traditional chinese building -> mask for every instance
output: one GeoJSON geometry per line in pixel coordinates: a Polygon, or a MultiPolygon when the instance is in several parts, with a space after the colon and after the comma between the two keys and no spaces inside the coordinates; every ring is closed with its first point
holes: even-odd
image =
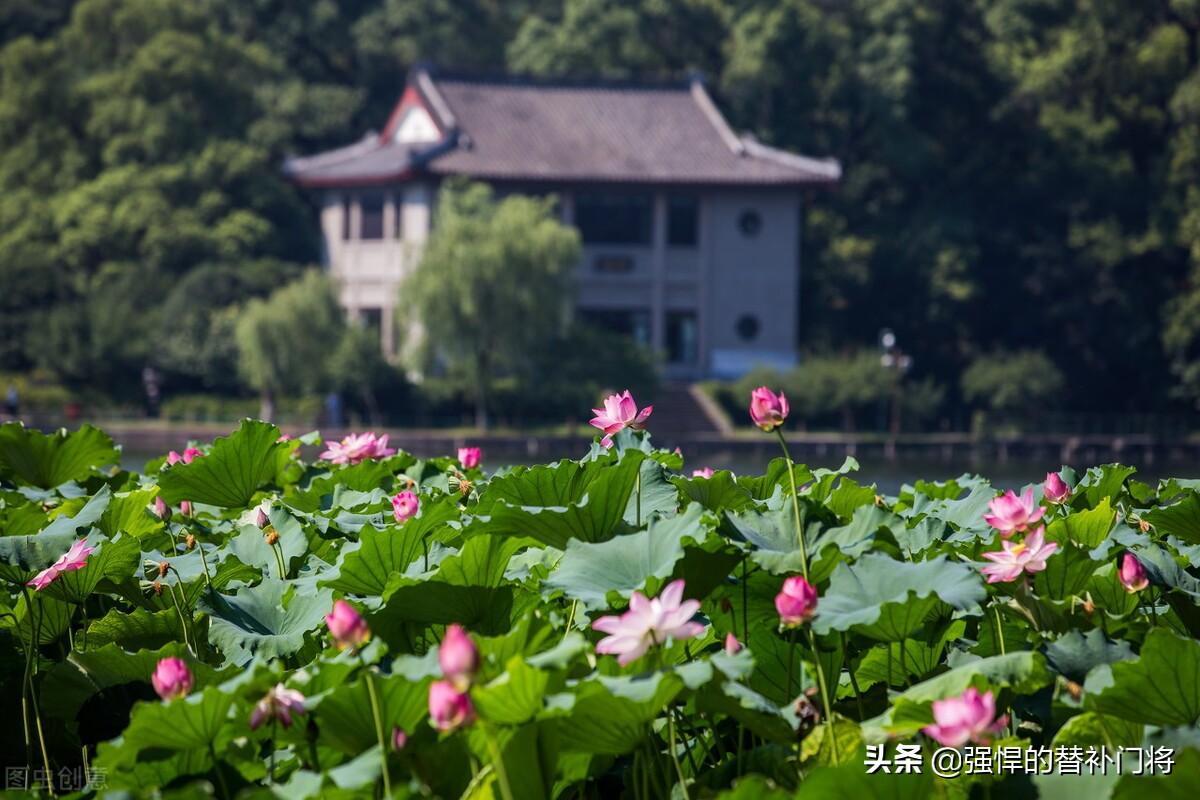
{"type": "Polygon", "coordinates": [[[394,352],[394,314],[403,280],[418,258],[431,227],[437,190],[444,177],[460,175],[489,182],[499,191],[557,195],[563,220],[579,229],[584,249],[576,280],[578,314],[594,323],[629,335],[661,352],[668,378],[738,375],[758,363],[782,366],[795,362],[799,304],[800,242],[806,189],[832,186],[841,176],[838,162],[780,151],[732,130],[699,80],[667,85],[458,76],[416,68],[383,129],[345,147],[287,161],[286,172],[300,185],[319,192],[326,261],[339,286],[341,302],[351,315],[379,328],[385,353],[394,352]]]}

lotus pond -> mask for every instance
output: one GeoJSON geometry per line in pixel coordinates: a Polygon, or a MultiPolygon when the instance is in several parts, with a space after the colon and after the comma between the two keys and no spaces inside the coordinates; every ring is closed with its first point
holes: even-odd
{"type": "Polygon", "coordinates": [[[629,423],[577,459],[484,472],[477,452],[420,460],[370,435],[324,445],[317,434],[289,440],[270,424],[248,420],[228,436],[149,462],[144,475],[122,469],[119,449],[97,428],[45,434],[11,423],[0,427],[0,701],[6,790],[14,794],[253,797],[683,798],[1066,797],[1194,796],[1200,781],[1200,480],[1140,481],[1133,467],[1108,465],[1035,477],[1025,492],[1000,494],[981,476],[906,485],[893,497],[855,481],[852,459],[837,469],[813,469],[776,457],[755,474],[700,471],[629,423]]]}

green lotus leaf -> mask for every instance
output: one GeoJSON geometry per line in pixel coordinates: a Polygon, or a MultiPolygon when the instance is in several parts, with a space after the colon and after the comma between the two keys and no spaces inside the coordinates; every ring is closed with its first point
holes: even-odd
{"type": "Polygon", "coordinates": [[[219,751],[228,733],[228,717],[234,698],[214,686],[180,699],[164,702],[157,700],[137,703],[131,712],[129,725],[119,739],[100,745],[95,763],[98,768],[126,767],[137,762],[141,753],[147,750],[185,751],[213,747],[219,751]]]}
{"type": "Polygon", "coordinates": [[[1048,527],[1048,539],[1055,541],[1068,540],[1089,549],[1094,548],[1101,544],[1112,529],[1115,519],[1115,514],[1107,498],[1103,498],[1095,507],[1089,510],[1076,512],[1063,519],[1057,520],[1048,527]]]}
{"type": "Polygon", "coordinates": [[[1101,630],[1093,629],[1084,633],[1077,630],[1070,631],[1047,645],[1045,649],[1045,655],[1050,668],[1072,681],[1083,682],[1090,670],[1102,664],[1109,664],[1134,658],[1134,654],[1128,643],[1123,641],[1109,641],[1101,630]]]}
{"type": "Polygon", "coordinates": [[[385,606],[370,617],[371,627],[391,642],[401,642],[404,636],[403,625],[408,622],[444,624],[457,622],[483,634],[498,633],[508,629],[513,600],[513,587],[504,583],[504,575],[509,559],[519,549],[529,544],[528,540],[493,536],[477,536],[466,541],[461,551],[442,560],[434,574],[421,579],[395,575],[390,578],[384,592],[385,606]]]}
{"type": "Polygon", "coordinates": [[[645,458],[639,467],[640,481],[631,492],[623,518],[626,523],[632,526],[639,526],[655,516],[669,516],[674,514],[679,506],[679,492],[677,487],[668,480],[664,467],[652,458],[645,458]]]}
{"type": "Polygon", "coordinates": [[[1181,749],[1175,755],[1175,761],[1169,774],[1158,772],[1151,774],[1135,775],[1131,773],[1138,768],[1138,762],[1131,757],[1112,794],[1112,800],[1139,800],[1149,797],[1159,800],[1190,800],[1196,796],[1196,787],[1200,785],[1200,751],[1193,749],[1181,749]]]}
{"type": "Polygon", "coordinates": [[[1147,634],[1138,658],[1100,666],[1088,676],[1086,684],[1088,708],[1129,721],[1161,726],[1193,725],[1200,721],[1200,641],[1183,638],[1165,629],[1157,628],[1147,634]]]}
{"type": "Polygon", "coordinates": [[[973,610],[986,598],[986,591],[977,569],[942,557],[922,562],[900,562],[881,554],[867,553],[854,564],[840,563],[832,575],[829,587],[820,599],[817,615],[812,624],[817,633],[854,630],[864,635],[884,641],[898,641],[908,637],[922,625],[929,614],[941,601],[958,610],[973,610]]]}
{"type": "Polygon", "coordinates": [[[89,476],[94,468],[117,463],[120,459],[120,452],[108,435],[91,425],[84,425],[72,433],[62,429],[50,434],[27,428],[20,422],[8,422],[0,426],[0,474],[10,474],[24,482],[47,490],[70,481],[80,481],[89,476]]]}
{"type": "Polygon", "coordinates": [[[40,533],[21,536],[0,536],[0,579],[23,585],[36,573],[49,566],[69,550],[72,544],[101,518],[111,498],[111,493],[107,486],[103,486],[73,515],[59,514],[40,533]]]}
{"type": "MultiPolygon", "coordinates": [[[[321,739],[330,746],[347,754],[356,754],[379,742],[374,720],[366,676],[360,676],[356,681],[339,686],[317,700],[315,704],[315,714],[319,721],[321,739]]],[[[375,674],[370,677],[375,683],[380,705],[381,720],[389,737],[393,726],[398,726],[411,733],[427,723],[429,678],[414,680],[402,675],[383,675],[375,674]]]]}
{"type": "Polygon", "coordinates": [[[332,591],[322,590],[310,595],[300,595],[287,582],[266,578],[258,586],[242,588],[232,595],[209,592],[201,596],[197,608],[211,615],[209,640],[223,652],[230,663],[243,665],[257,655],[267,658],[291,656],[304,648],[306,634],[319,628],[332,606],[332,591]]]}
{"type": "Polygon", "coordinates": [[[101,581],[106,579],[115,582],[123,581],[136,573],[140,560],[141,550],[137,539],[129,535],[124,535],[113,541],[103,539],[98,534],[89,538],[89,543],[97,549],[88,557],[86,566],[78,570],[61,573],[41,594],[76,603],[82,603],[96,588],[101,581]]]}
{"type": "Polygon", "coordinates": [[[1102,565],[1092,559],[1087,551],[1070,542],[1060,541],[1058,550],[1046,562],[1046,569],[1036,574],[1034,578],[1034,586],[1040,596],[1058,600],[1063,600],[1083,592],[1097,568],[1102,565]]]}
{"type": "Polygon", "coordinates": [[[570,540],[557,567],[542,584],[548,589],[561,591],[592,609],[608,607],[607,592],[614,591],[627,598],[634,590],[644,589],[648,579],[654,577],[665,579],[671,575],[677,562],[684,556],[684,542],[700,543],[709,535],[710,527],[701,521],[704,510],[699,504],[692,504],[685,512],[673,518],[651,522],[646,530],[598,543],[570,540]]]}
{"type": "Polygon", "coordinates": [[[696,478],[674,477],[672,481],[686,501],[697,503],[713,512],[727,511],[732,512],[743,511],[754,506],[754,500],[749,490],[735,481],[733,473],[727,470],[720,470],[715,472],[711,478],[696,478]]]}
{"type": "Polygon", "coordinates": [[[131,611],[114,609],[89,625],[84,642],[89,650],[109,644],[116,644],[129,650],[154,649],[175,642],[183,642],[183,634],[179,614],[174,608],[157,611],[136,608],[131,611]]]}
{"type": "Polygon", "coordinates": [[[160,660],[169,657],[178,657],[187,661],[195,679],[195,690],[219,683],[226,675],[195,659],[181,641],[167,644],[157,649],[148,649],[131,652],[111,643],[83,652],[72,652],[47,673],[42,691],[42,708],[45,713],[63,720],[73,721],[83,704],[95,694],[125,684],[136,682],[145,684],[148,690],[151,676],[160,660]]]}
{"type": "MultiPolygon", "coordinates": [[[[557,505],[513,505],[508,498],[517,493],[524,499],[533,496],[544,499],[544,494],[565,484],[561,481],[554,481],[559,471],[544,476],[544,481],[526,484],[515,481],[499,494],[487,515],[478,517],[467,527],[470,535],[485,533],[492,535],[530,537],[545,545],[564,549],[571,538],[587,542],[606,541],[614,535],[614,529],[624,516],[644,457],[640,452],[630,451],[615,465],[599,469],[599,474],[586,484],[585,490],[579,498],[557,505]]],[[[568,482],[564,485],[577,488],[576,482],[568,482]]]]}
{"type": "Polygon", "coordinates": [[[1113,463],[1090,468],[1076,486],[1076,493],[1081,493],[1087,499],[1088,507],[1097,508],[1103,500],[1111,499],[1116,500],[1122,491],[1126,480],[1138,471],[1135,468],[1113,463]]]}
{"type": "Polygon", "coordinates": [[[584,681],[569,692],[549,697],[551,709],[557,714],[565,712],[559,728],[561,748],[565,751],[618,755],[631,751],[646,736],[649,725],[669,702],[683,689],[684,683],[675,673],[657,672],[649,676],[626,677],[584,681]]]}
{"type": "Polygon", "coordinates": [[[1173,536],[1191,544],[1200,544],[1200,492],[1192,489],[1183,493],[1182,498],[1173,504],[1153,509],[1143,514],[1143,519],[1149,522],[1159,534],[1173,536]]]}
{"type": "Polygon", "coordinates": [[[1075,746],[1106,748],[1112,753],[1121,748],[1135,748],[1141,746],[1144,732],[1142,725],[1106,715],[1093,712],[1084,712],[1073,717],[1064,724],[1055,735],[1052,743],[1054,747],[1075,746]]]}
{"type": "Polygon", "coordinates": [[[95,525],[109,537],[114,537],[119,533],[126,533],[139,539],[163,529],[163,523],[148,509],[159,491],[154,487],[114,494],[104,513],[95,525]]]}
{"type": "Polygon", "coordinates": [[[321,584],[343,592],[364,596],[382,596],[391,576],[405,573],[411,566],[426,572],[424,558],[432,546],[429,540],[431,532],[443,526],[457,515],[457,505],[451,500],[425,506],[420,515],[400,525],[392,525],[380,530],[369,527],[362,528],[358,545],[350,544],[343,546],[338,564],[322,579],[321,584]]]}
{"type": "Polygon", "coordinates": [[[208,453],[188,464],[178,463],[165,469],[158,478],[162,496],[167,503],[175,505],[184,500],[229,508],[246,506],[259,488],[273,479],[289,458],[290,449],[278,441],[280,430],[272,424],[247,419],[242,422],[238,430],[227,437],[217,438],[208,453]]]}
{"type": "Polygon", "coordinates": [[[863,766],[865,754],[861,750],[856,753],[843,755],[843,762],[836,766],[824,766],[816,769],[804,780],[795,796],[799,800],[909,800],[935,796],[934,777],[931,770],[926,769],[918,773],[891,774],[880,780],[883,776],[867,773],[863,766]]]}
{"type": "Polygon", "coordinates": [[[485,685],[472,688],[471,697],[480,716],[488,722],[506,725],[520,725],[534,718],[543,708],[551,677],[550,673],[531,666],[521,657],[513,657],[507,661],[505,672],[485,685]]]}

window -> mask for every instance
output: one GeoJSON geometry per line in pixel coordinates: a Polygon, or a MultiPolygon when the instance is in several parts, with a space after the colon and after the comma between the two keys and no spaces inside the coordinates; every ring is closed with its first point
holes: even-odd
{"type": "Polygon", "coordinates": [[[697,323],[695,311],[668,311],[666,315],[665,335],[668,363],[675,364],[695,364],[697,359],[697,323]]]}
{"type": "Polygon", "coordinates": [[[753,210],[746,210],[741,213],[738,220],[738,226],[743,235],[747,237],[756,237],[762,228],[762,219],[759,213],[753,210]]]}
{"type": "Polygon", "coordinates": [[[741,339],[748,342],[755,340],[757,338],[760,328],[760,323],[757,317],[747,314],[740,316],[736,323],[736,332],[741,339]]]}
{"type": "Polygon", "coordinates": [[[360,200],[361,211],[360,238],[364,240],[376,240],[383,239],[384,195],[377,193],[369,193],[362,196],[360,200]]]}
{"type": "Polygon", "coordinates": [[[698,202],[695,196],[671,196],[668,201],[668,214],[667,235],[668,245],[678,247],[693,247],[697,245],[698,235],[698,202]]]}
{"type": "Polygon", "coordinates": [[[579,313],[582,321],[598,328],[617,334],[626,336],[641,345],[648,345],[650,340],[650,315],[646,309],[580,309],[579,313]]]}
{"type": "Polygon", "coordinates": [[[341,203],[342,221],[342,240],[349,240],[352,238],[351,231],[351,220],[352,204],[348,198],[343,198],[341,203]]]}
{"type": "Polygon", "coordinates": [[[652,205],[650,196],[645,194],[581,193],[575,199],[575,223],[585,244],[608,244],[645,245],[651,243],[652,221],[652,205]]]}
{"type": "Polygon", "coordinates": [[[634,262],[631,257],[623,255],[601,255],[596,257],[593,263],[593,268],[595,272],[605,274],[624,274],[632,272],[634,268],[634,262]]]}
{"type": "Polygon", "coordinates": [[[403,193],[396,193],[393,198],[394,216],[394,237],[397,239],[403,239],[403,201],[404,197],[403,193]]]}

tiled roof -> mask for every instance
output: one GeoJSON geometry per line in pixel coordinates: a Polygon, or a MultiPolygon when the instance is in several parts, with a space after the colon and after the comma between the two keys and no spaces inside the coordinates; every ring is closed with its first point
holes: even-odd
{"type": "Polygon", "coordinates": [[[507,78],[493,79],[440,76],[418,70],[410,82],[444,134],[440,142],[416,148],[377,135],[345,148],[287,162],[287,171],[300,183],[310,185],[347,185],[403,179],[413,174],[460,175],[496,180],[793,186],[836,182],[841,174],[836,160],[808,158],[778,150],[732,133],[700,83],[652,85],[557,82],[507,78]]]}

